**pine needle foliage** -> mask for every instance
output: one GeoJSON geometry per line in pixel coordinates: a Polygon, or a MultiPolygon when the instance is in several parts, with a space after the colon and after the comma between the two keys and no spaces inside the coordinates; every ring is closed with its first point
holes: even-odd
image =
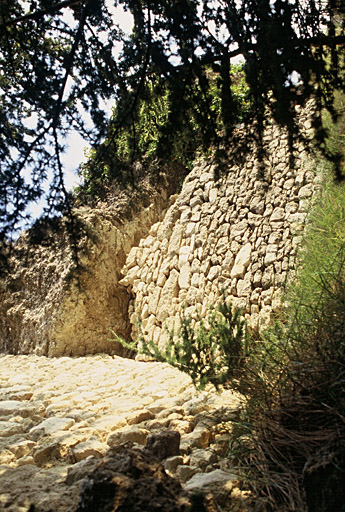
{"type": "Polygon", "coordinates": [[[247,336],[246,325],[242,317],[242,310],[233,308],[230,302],[222,300],[218,306],[210,308],[206,321],[197,314],[195,319],[182,312],[181,317],[181,325],[177,333],[173,331],[169,333],[169,340],[165,349],[161,350],[151,341],[141,340],[143,352],[161,362],[166,362],[190,376],[196,388],[202,390],[210,383],[218,390],[222,387],[227,387],[230,381],[235,378],[243,365],[245,356],[247,352],[247,336]]]}

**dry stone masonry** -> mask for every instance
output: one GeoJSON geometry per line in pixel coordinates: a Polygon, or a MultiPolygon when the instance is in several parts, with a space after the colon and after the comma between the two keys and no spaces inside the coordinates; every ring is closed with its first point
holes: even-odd
{"type": "MultiPolygon", "coordinates": [[[[141,322],[142,334],[162,347],[166,344],[169,331],[179,329],[181,307],[186,307],[185,313],[193,315],[197,309],[201,317],[206,317],[209,306],[219,301],[223,289],[235,306],[243,308],[245,314],[252,326],[265,326],[271,314],[278,311],[281,306],[281,292],[289,271],[294,268],[296,249],[301,241],[310,199],[317,187],[314,171],[309,164],[307,154],[302,145],[296,149],[294,168],[289,167],[288,135],[273,124],[265,134],[266,155],[264,176],[261,170],[253,148],[241,165],[230,160],[227,171],[216,178],[217,167],[206,161],[200,161],[186,179],[180,194],[172,198],[173,202],[162,221],[153,225],[148,236],[140,241],[139,245],[131,249],[122,272],[124,276],[120,282],[134,295],[129,310],[133,339],[138,336],[138,322],[141,322]]],[[[310,122],[306,116],[302,121],[306,129],[310,131],[310,122]]]]}
{"type": "MultiPolygon", "coordinates": [[[[297,144],[294,151],[294,166],[290,165],[291,157],[287,133],[272,123],[264,134],[264,157],[259,161],[257,157],[258,149],[253,141],[241,153],[238,148],[246,144],[244,129],[238,129],[236,147],[229,147],[228,160],[221,170],[210,159],[198,161],[185,180],[179,195],[175,193],[184,171],[174,165],[151,176],[144,175],[137,179],[138,186],[114,195],[112,199],[93,208],[80,208],[77,213],[94,237],[80,241],[79,259],[83,269],[77,282],[70,279],[74,267],[71,250],[62,233],[50,234],[51,245],[38,244],[28,249],[27,234],[22,234],[16,248],[22,256],[12,260],[12,274],[0,280],[0,353],[77,356],[101,352],[124,355],[123,346],[111,340],[110,328],[127,341],[138,339],[138,321],[142,324],[143,334],[161,346],[165,345],[170,330],[179,328],[181,307],[186,308],[186,313],[194,315],[196,310],[204,318],[210,306],[218,301],[223,290],[236,306],[242,307],[251,325],[264,326],[281,305],[281,292],[289,271],[294,268],[296,248],[300,245],[310,201],[317,186],[313,166],[303,144],[297,144]]],[[[300,113],[300,123],[308,137],[312,136],[309,108],[300,113]]]]}

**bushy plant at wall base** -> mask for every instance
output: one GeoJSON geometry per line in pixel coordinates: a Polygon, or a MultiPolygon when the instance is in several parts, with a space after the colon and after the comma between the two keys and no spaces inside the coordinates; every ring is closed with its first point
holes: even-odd
{"type": "MultiPolygon", "coordinates": [[[[192,315],[186,315],[183,309],[180,315],[181,325],[177,332],[173,331],[169,332],[169,340],[163,351],[151,340],[147,341],[141,333],[139,340],[140,352],[158,361],[167,363],[177,368],[190,376],[196,388],[202,390],[209,382],[218,390],[222,387],[236,387],[231,381],[236,380],[244,363],[245,358],[248,353],[248,338],[246,324],[242,317],[242,310],[233,308],[232,304],[224,299],[215,307],[211,306],[206,321],[197,312],[193,321],[192,315]]],[[[127,342],[111,331],[114,336],[113,341],[119,342],[124,348],[137,352],[138,348],[136,343],[127,342]]]]}
{"type": "Polygon", "coordinates": [[[206,385],[210,383],[218,390],[222,387],[228,386],[230,381],[236,378],[238,372],[242,367],[247,350],[247,339],[246,326],[240,309],[235,310],[230,303],[224,300],[216,307],[211,307],[206,322],[197,313],[194,322],[191,316],[181,312],[181,326],[177,332],[170,332],[167,346],[161,351],[155,343],[141,338],[142,349],[145,354],[150,356],[161,362],[166,362],[189,375],[197,389],[204,389],[206,385]]]}

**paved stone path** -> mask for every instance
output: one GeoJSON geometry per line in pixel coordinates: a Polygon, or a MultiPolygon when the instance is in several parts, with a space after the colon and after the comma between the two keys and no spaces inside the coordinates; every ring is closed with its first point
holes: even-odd
{"type": "Polygon", "coordinates": [[[178,430],[181,435],[181,455],[164,460],[165,468],[188,486],[200,485],[200,478],[206,474],[208,479],[230,479],[226,459],[222,458],[229,444],[229,435],[221,422],[225,413],[237,407],[240,398],[226,391],[219,395],[213,391],[196,393],[189,377],[166,365],[153,362],[141,362],[104,355],[75,358],[47,358],[40,356],[20,356],[0,355],[0,511],[13,512],[28,512],[31,503],[35,503],[37,512],[66,512],[75,510],[84,476],[111,448],[128,441],[143,445],[148,434],[165,430],[178,430]]]}

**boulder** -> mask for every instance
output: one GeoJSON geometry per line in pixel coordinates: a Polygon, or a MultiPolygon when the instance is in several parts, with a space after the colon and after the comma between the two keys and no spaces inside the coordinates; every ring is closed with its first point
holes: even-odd
{"type": "Polygon", "coordinates": [[[149,453],[153,456],[160,461],[169,457],[179,455],[180,437],[180,433],[176,431],[164,431],[157,434],[152,434],[148,436],[146,442],[145,451],[149,453]]]}
{"type": "Polygon", "coordinates": [[[216,508],[209,506],[205,500],[197,498],[198,503],[193,505],[192,501],[184,491],[178,481],[167,475],[162,466],[147,452],[121,447],[116,451],[108,454],[84,482],[76,512],[133,512],[152,512],[156,511],[163,512],[214,512],[216,508]]]}

